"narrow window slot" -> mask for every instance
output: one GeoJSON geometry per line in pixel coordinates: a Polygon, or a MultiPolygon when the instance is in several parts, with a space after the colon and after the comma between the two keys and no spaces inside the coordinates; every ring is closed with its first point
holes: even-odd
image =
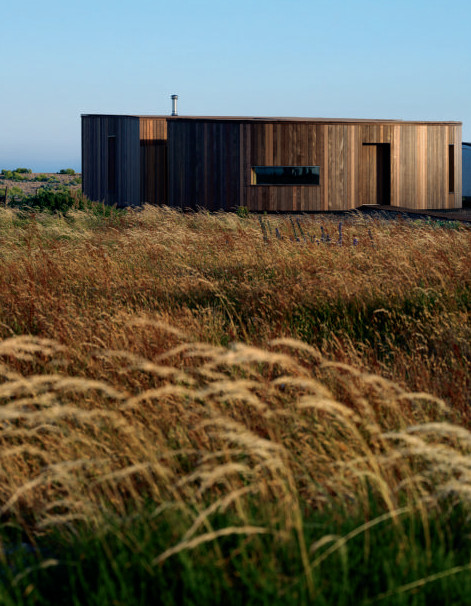
{"type": "Polygon", "coordinates": [[[108,139],[108,193],[112,194],[116,193],[116,136],[109,136],[108,139]]]}
{"type": "Polygon", "coordinates": [[[449,177],[449,193],[455,193],[455,168],[454,149],[454,145],[450,144],[448,147],[448,155],[449,177]]]}
{"type": "Polygon", "coordinates": [[[320,166],[252,166],[252,185],[290,185],[294,186],[299,185],[319,185],[320,166]]]}

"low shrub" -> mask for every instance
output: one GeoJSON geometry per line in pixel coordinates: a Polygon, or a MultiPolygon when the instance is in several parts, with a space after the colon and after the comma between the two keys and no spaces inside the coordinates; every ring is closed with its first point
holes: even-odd
{"type": "Polygon", "coordinates": [[[76,185],[80,185],[82,182],[82,180],[80,176],[77,176],[67,181],[62,183],[62,187],[66,188],[71,187],[76,185]]]}
{"type": "MultiPolygon", "coordinates": [[[[24,191],[19,187],[16,186],[8,188],[8,198],[7,202],[10,204],[12,203],[14,204],[23,201],[26,197],[24,191]]],[[[0,197],[4,197],[6,188],[0,191],[0,197]]]]}
{"type": "Polygon", "coordinates": [[[32,174],[32,170],[27,168],[17,168],[14,172],[21,174],[32,174]]]}
{"type": "Polygon", "coordinates": [[[48,188],[41,188],[32,196],[28,198],[28,206],[44,211],[65,213],[71,209],[77,209],[81,210],[86,208],[88,200],[87,200],[80,194],[76,194],[65,188],[55,190],[48,188]]]}
{"type": "Polygon", "coordinates": [[[8,196],[9,204],[14,207],[25,210],[32,209],[36,211],[43,212],[67,214],[70,211],[76,210],[89,212],[93,215],[101,217],[109,217],[124,212],[113,206],[108,206],[102,203],[92,202],[79,191],[70,190],[66,186],[54,189],[48,185],[37,190],[35,194],[28,196],[18,187],[14,187],[8,190],[8,196]]]}
{"type": "Polygon", "coordinates": [[[245,206],[238,206],[236,212],[237,216],[240,218],[247,218],[249,215],[249,211],[247,207],[245,206]]]}
{"type": "Polygon", "coordinates": [[[60,169],[59,173],[57,174],[74,175],[76,174],[74,169],[70,168],[65,168],[67,169],[60,169]]]}
{"type": "Polygon", "coordinates": [[[28,179],[27,175],[31,174],[31,169],[19,168],[13,171],[3,169],[1,172],[1,178],[16,181],[23,181],[28,179]]]}

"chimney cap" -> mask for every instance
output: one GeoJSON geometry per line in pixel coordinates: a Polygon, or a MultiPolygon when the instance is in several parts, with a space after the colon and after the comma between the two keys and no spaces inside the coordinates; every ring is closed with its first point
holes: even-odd
{"type": "Polygon", "coordinates": [[[178,95],[177,94],[173,94],[171,95],[172,103],[172,111],[171,116],[176,116],[178,115],[177,106],[178,95]]]}

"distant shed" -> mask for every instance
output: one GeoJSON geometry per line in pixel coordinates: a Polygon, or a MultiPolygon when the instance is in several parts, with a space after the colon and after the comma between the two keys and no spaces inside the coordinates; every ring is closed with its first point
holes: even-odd
{"type": "Polygon", "coordinates": [[[463,171],[462,185],[463,205],[469,208],[471,207],[471,143],[467,142],[463,142],[462,147],[462,173],[463,171]]]}
{"type": "Polygon", "coordinates": [[[378,204],[423,209],[461,208],[462,203],[461,122],[413,122],[386,120],[351,120],[308,118],[273,118],[154,116],[108,116],[84,115],[82,121],[83,189],[90,198],[120,205],[147,202],[182,207],[232,210],[241,205],[255,211],[284,211],[303,212],[353,209],[364,204],[378,204]]]}

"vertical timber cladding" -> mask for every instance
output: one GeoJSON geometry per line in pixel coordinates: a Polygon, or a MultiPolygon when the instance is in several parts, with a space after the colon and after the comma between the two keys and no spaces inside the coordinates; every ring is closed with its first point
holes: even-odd
{"type": "Polygon", "coordinates": [[[351,201],[355,207],[365,204],[397,205],[395,197],[396,192],[397,174],[395,170],[399,156],[399,152],[396,145],[395,132],[396,125],[377,122],[373,123],[362,123],[352,125],[352,130],[355,134],[355,144],[352,148],[355,157],[351,163],[355,172],[355,186],[352,190],[354,195],[351,201]]]}
{"type": "Polygon", "coordinates": [[[140,169],[141,173],[140,194],[140,203],[161,204],[168,203],[168,174],[167,139],[167,118],[163,117],[142,117],[139,118],[140,154],[140,169]]]}
{"type": "Polygon", "coordinates": [[[461,125],[454,123],[429,123],[383,122],[374,124],[354,125],[360,135],[356,148],[359,160],[358,167],[358,183],[355,196],[355,205],[384,203],[384,187],[380,187],[379,179],[389,180],[389,201],[390,205],[419,209],[461,208],[461,125]],[[449,161],[450,145],[452,145],[455,192],[449,192],[450,177],[449,172],[449,161]],[[389,176],[384,167],[387,157],[386,150],[390,157],[389,176]]]}
{"type": "Polygon", "coordinates": [[[101,139],[101,133],[103,129],[103,118],[100,116],[88,116],[82,115],[81,120],[82,166],[82,191],[90,200],[100,200],[104,199],[106,192],[106,186],[103,182],[104,166],[104,158],[105,150],[100,143],[101,139]]]}
{"type": "Polygon", "coordinates": [[[399,180],[399,195],[398,205],[422,209],[435,209],[458,208],[462,207],[461,192],[461,125],[457,124],[430,123],[428,124],[409,124],[401,125],[399,180]],[[450,164],[449,160],[450,146],[452,144],[454,174],[450,175],[450,164]],[[454,183],[453,192],[449,190],[450,182],[454,183]]]}
{"type": "Polygon", "coordinates": [[[327,179],[324,170],[323,145],[325,134],[322,125],[305,121],[250,120],[240,123],[241,177],[241,197],[240,204],[253,211],[288,211],[305,212],[323,210],[322,184],[327,179]],[[320,185],[252,185],[252,170],[253,166],[320,166],[320,185]]]}
{"type": "Polygon", "coordinates": [[[461,124],[455,123],[312,119],[262,118],[177,117],[168,119],[169,204],[183,207],[231,210],[241,204],[253,211],[287,211],[302,212],[352,209],[363,204],[387,204],[419,209],[452,208],[461,206],[461,124]],[[319,185],[263,185],[254,183],[253,170],[257,166],[319,166],[319,185]],[[454,181],[449,177],[450,166],[454,166],[454,181]]]}
{"type": "Polygon", "coordinates": [[[452,146],[454,171],[454,191],[448,193],[448,208],[462,208],[462,157],[462,129],[461,125],[450,125],[448,128],[448,142],[449,146],[452,146]]]}
{"type": "Polygon", "coordinates": [[[170,205],[194,209],[200,207],[212,210],[233,210],[240,205],[240,121],[228,119],[203,119],[178,117],[168,120],[168,156],[169,178],[168,192],[170,205]]]}
{"type": "Polygon", "coordinates": [[[232,210],[241,204],[255,211],[285,211],[306,212],[350,209],[365,204],[385,204],[421,209],[460,208],[462,203],[461,192],[462,167],[461,148],[461,124],[454,122],[419,122],[274,118],[241,118],[84,115],[82,119],[82,157],[83,191],[91,199],[123,206],[140,202],[167,203],[184,207],[232,210]],[[319,166],[319,185],[254,185],[252,179],[253,166],[319,166]]]}
{"type": "Polygon", "coordinates": [[[241,165],[241,204],[255,211],[289,211],[302,212],[352,209],[363,204],[376,204],[398,206],[420,209],[431,209],[459,207],[461,198],[460,182],[461,176],[461,126],[457,124],[386,121],[297,120],[277,119],[241,119],[240,131],[241,165]],[[252,178],[252,166],[320,166],[320,186],[286,185],[253,185],[252,178]],[[455,191],[449,192],[449,168],[453,164],[455,173],[455,191]],[[453,153],[453,163],[449,159],[449,153],[453,153]]]}
{"type": "Polygon", "coordinates": [[[139,122],[137,117],[128,116],[83,115],[82,120],[82,151],[83,193],[92,200],[123,206],[139,203],[139,122]]]}

